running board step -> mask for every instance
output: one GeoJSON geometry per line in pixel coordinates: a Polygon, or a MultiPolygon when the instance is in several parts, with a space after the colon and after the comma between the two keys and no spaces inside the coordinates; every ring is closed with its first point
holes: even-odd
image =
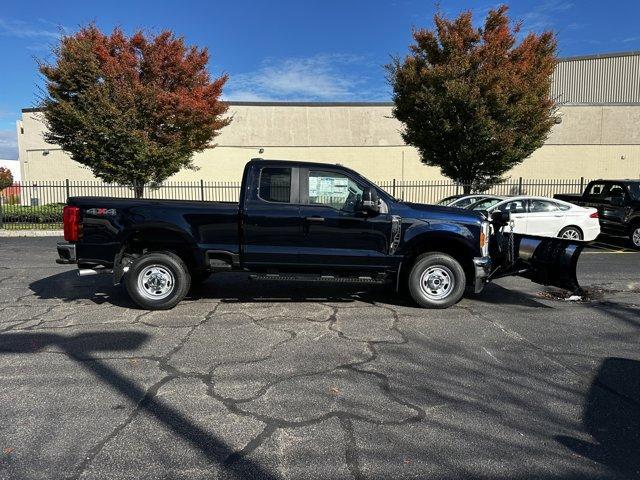
{"type": "Polygon", "coordinates": [[[349,277],[344,277],[328,275],[307,275],[285,274],[253,274],[248,277],[252,280],[265,281],[305,282],[316,282],[339,283],[346,283],[383,285],[389,281],[388,277],[373,278],[369,276],[349,277]]]}

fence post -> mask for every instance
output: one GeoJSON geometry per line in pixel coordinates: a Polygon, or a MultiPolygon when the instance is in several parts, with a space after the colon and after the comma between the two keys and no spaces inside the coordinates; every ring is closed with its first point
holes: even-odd
{"type": "Polygon", "coordinates": [[[523,178],[521,177],[519,177],[518,191],[518,195],[523,195],[523,178]]]}
{"type": "Polygon", "coordinates": [[[69,179],[65,179],[66,194],[67,200],[67,202],[70,196],[70,184],[69,179]]]}
{"type": "Polygon", "coordinates": [[[580,192],[581,194],[584,190],[584,177],[581,177],[580,182],[580,192]]]}
{"type": "Polygon", "coordinates": [[[396,179],[394,178],[392,182],[392,195],[394,198],[398,198],[396,196],[396,179]]]}
{"type": "Polygon", "coordinates": [[[200,182],[201,197],[201,201],[205,201],[204,184],[203,179],[201,179],[200,182]]]}

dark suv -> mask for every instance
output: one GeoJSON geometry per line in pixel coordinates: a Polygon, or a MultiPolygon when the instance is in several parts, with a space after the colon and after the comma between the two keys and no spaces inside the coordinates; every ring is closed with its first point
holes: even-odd
{"type": "Polygon", "coordinates": [[[640,180],[631,180],[596,180],[589,183],[581,195],[560,194],[553,197],[578,205],[598,208],[599,217],[602,233],[609,235],[628,238],[634,248],[640,249],[640,180]]]}

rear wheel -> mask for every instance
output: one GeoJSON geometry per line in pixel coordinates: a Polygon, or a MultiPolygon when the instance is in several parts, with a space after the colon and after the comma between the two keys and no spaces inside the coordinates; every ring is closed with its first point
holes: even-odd
{"type": "Polygon", "coordinates": [[[154,310],[171,309],[184,298],[190,287],[191,278],[187,267],[180,257],[170,252],[151,252],[138,257],[131,265],[125,279],[125,284],[127,291],[134,302],[145,309],[154,310]]]}
{"type": "Polygon", "coordinates": [[[629,238],[632,246],[636,249],[640,249],[640,224],[635,224],[635,225],[631,227],[629,238]]]}
{"type": "Polygon", "coordinates": [[[573,226],[569,226],[562,229],[558,235],[561,238],[572,240],[583,240],[583,234],[580,228],[573,226]]]}
{"type": "Polygon", "coordinates": [[[458,261],[449,255],[437,252],[422,254],[416,260],[409,275],[408,282],[409,291],[415,302],[426,308],[446,308],[458,302],[465,292],[466,278],[464,270],[458,261]]]}

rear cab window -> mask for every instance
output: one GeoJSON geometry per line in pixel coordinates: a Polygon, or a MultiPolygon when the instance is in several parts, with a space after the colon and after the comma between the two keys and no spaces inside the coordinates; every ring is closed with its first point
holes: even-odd
{"type": "Polygon", "coordinates": [[[602,182],[596,182],[598,183],[593,183],[589,185],[587,190],[586,195],[589,199],[595,200],[599,200],[603,199],[606,187],[606,183],[602,182]]]}
{"type": "Polygon", "coordinates": [[[264,201],[276,203],[291,203],[292,181],[292,169],[288,167],[265,167],[261,169],[259,183],[259,197],[264,201]]]}

